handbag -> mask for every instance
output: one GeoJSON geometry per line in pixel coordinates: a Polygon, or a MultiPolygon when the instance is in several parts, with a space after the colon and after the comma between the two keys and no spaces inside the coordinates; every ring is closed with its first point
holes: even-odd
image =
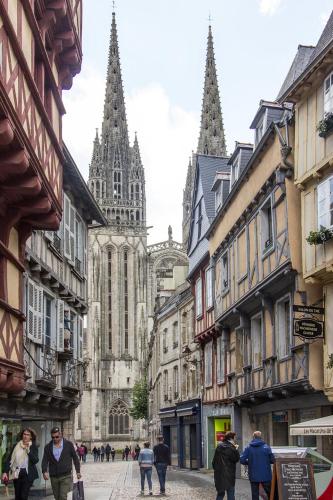
{"type": "Polygon", "coordinates": [[[84,500],[84,492],[83,481],[77,481],[77,482],[73,484],[72,500],[84,500]]]}

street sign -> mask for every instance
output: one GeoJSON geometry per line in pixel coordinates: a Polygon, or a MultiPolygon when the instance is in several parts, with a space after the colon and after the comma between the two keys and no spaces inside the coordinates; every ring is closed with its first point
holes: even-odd
{"type": "Polygon", "coordinates": [[[294,319],[294,335],[300,336],[304,338],[311,339],[321,337],[323,334],[323,322],[321,321],[310,319],[302,318],[304,319],[294,319]]]}
{"type": "Polygon", "coordinates": [[[307,314],[311,314],[324,315],[325,311],[325,309],[323,308],[310,306],[294,305],[293,306],[293,311],[296,312],[307,314]]]}

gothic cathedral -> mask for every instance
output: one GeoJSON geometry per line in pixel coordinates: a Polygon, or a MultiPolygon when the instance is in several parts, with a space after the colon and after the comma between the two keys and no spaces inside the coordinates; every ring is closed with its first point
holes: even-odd
{"type": "Polygon", "coordinates": [[[118,46],[116,22],[113,13],[108,61],[103,123],[100,137],[96,132],[89,174],[89,187],[109,223],[104,227],[97,227],[90,230],[89,245],[89,307],[86,351],[89,358],[88,380],[83,396],[81,418],[83,432],[82,439],[86,441],[105,442],[111,438],[128,439],[139,437],[140,429],[132,420],[129,414],[133,385],[140,376],[143,341],[147,328],[146,319],[147,287],[146,251],[147,245],[145,181],[137,137],[135,137],[132,148],[129,143],[118,46]]]}

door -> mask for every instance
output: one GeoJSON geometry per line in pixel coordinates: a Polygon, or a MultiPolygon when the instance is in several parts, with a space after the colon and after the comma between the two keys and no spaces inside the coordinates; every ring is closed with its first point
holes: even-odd
{"type": "Polygon", "coordinates": [[[190,427],[190,456],[191,454],[190,467],[192,469],[197,469],[198,467],[197,452],[197,431],[196,424],[191,424],[190,427]]]}

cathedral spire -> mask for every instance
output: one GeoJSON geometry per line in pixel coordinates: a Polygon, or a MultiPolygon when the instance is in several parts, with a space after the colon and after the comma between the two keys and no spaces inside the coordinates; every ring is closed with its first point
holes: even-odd
{"type": "Polygon", "coordinates": [[[202,106],[200,134],[198,144],[197,153],[218,156],[226,156],[226,147],[224,129],[221,108],[216,70],[212,31],[211,26],[209,26],[205,74],[204,93],[202,106]]]}
{"type": "Polygon", "coordinates": [[[104,147],[104,152],[103,157],[108,156],[108,152],[111,142],[113,146],[120,143],[122,149],[128,151],[129,145],[127,125],[125,104],[122,81],[118,41],[115,13],[113,11],[111,28],[108,61],[107,76],[104,107],[104,115],[102,129],[102,135],[104,147]]]}

